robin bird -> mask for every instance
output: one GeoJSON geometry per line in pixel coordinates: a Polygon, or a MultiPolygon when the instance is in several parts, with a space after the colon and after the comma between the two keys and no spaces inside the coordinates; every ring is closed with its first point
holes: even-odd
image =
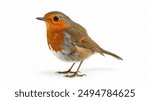
{"type": "Polygon", "coordinates": [[[67,75],[64,76],[69,77],[82,76],[86,74],[81,74],[79,71],[80,67],[84,60],[90,56],[95,53],[99,53],[104,56],[104,54],[107,54],[112,56],[116,58],[117,59],[122,60],[122,58],[113,53],[103,49],[90,38],[87,33],[86,29],[79,24],[70,19],[68,16],[61,12],[57,11],[53,11],[48,13],[43,17],[37,17],[38,21],[39,20],[45,21],[47,29],[47,39],[48,45],[50,49],[54,54],[56,56],[60,59],[63,60],[68,61],[72,61],[73,63],[69,70],[65,71],[61,71],[57,73],[62,73],[67,75]],[[71,71],[76,62],[80,62],[80,63],[76,71],[74,72],[71,71]]]}

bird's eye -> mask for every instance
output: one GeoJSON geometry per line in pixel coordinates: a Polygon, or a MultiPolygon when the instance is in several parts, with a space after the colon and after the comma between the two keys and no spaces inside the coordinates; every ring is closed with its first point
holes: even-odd
{"type": "Polygon", "coordinates": [[[54,16],[53,20],[56,21],[57,21],[61,18],[58,16],[54,16]]]}

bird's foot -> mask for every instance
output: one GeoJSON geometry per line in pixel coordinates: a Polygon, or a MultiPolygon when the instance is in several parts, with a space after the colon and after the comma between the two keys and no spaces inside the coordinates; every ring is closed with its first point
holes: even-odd
{"type": "Polygon", "coordinates": [[[65,71],[59,71],[55,73],[62,74],[69,74],[67,73],[71,74],[69,73],[75,73],[73,71],[69,70],[65,71]]]}
{"type": "Polygon", "coordinates": [[[77,76],[78,77],[82,77],[87,75],[85,74],[78,74],[81,72],[77,71],[79,72],[74,72],[68,73],[64,76],[67,77],[68,77],[72,78],[77,76]]]}

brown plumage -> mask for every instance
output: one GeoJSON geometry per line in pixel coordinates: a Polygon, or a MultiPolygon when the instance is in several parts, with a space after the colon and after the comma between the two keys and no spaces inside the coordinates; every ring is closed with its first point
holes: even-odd
{"type": "Polygon", "coordinates": [[[64,72],[57,72],[60,73],[65,73],[67,77],[82,76],[84,75],[80,74],[79,73],[79,69],[83,61],[84,60],[88,57],[96,52],[101,54],[102,55],[107,54],[112,56],[116,58],[117,59],[122,60],[122,58],[113,53],[110,52],[103,49],[90,38],[87,33],[85,29],[85,28],[73,21],[67,16],[61,12],[55,11],[47,13],[44,17],[38,17],[37,19],[46,21],[45,22],[47,27],[47,40],[49,47],[57,57],[63,60],[68,61],[72,61],[74,62],[70,69],[64,72]],[[81,61],[78,68],[76,72],[72,72],[71,70],[73,67],[76,61],[81,61]]]}

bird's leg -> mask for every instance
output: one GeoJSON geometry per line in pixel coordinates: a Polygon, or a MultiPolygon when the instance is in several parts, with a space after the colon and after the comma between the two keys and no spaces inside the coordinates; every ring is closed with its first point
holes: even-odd
{"type": "Polygon", "coordinates": [[[82,60],[79,65],[76,72],[72,72],[72,74],[67,74],[64,76],[68,77],[72,77],[79,76],[77,77],[87,76],[84,74],[79,74],[79,70],[81,66],[81,65],[83,62],[83,60],[82,60]]]}
{"type": "Polygon", "coordinates": [[[73,73],[71,70],[75,64],[76,63],[73,63],[69,70],[65,71],[58,71],[57,73],[63,74],[72,73],[73,73]]]}

